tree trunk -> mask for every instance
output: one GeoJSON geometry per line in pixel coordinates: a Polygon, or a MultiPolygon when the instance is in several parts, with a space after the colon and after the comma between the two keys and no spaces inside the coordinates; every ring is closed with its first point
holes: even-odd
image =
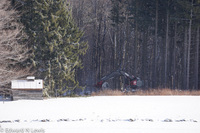
{"type": "Polygon", "coordinates": [[[196,54],[195,59],[195,74],[194,72],[195,76],[195,89],[197,90],[198,89],[198,85],[199,77],[198,79],[199,74],[198,76],[199,72],[199,42],[200,44],[199,37],[200,37],[199,34],[200,26],[198,26],[197,31],[197,35],[196,40],[197,38],[196,43],[196,51],[195,56],[196,54]]]}
{"type": "Polygon", "coordinates": [[[188,37],[188,32],[187,28],[185,28],[184,43],[184,53],[183,57],[184,55],[183,60],[184,60],[183,63],[183,72],[184,70],[183,75],[183,88],[185,91],[187,84],[187,51],[188,37]]]}
{"type": "Polygon", "coordinates": [[[124,32],[124,37],[125,39],[123,45],[122,58],[122,63],[121,61],[122,65],[121,63],[122,67],[123,68],[124,68],[126,55],[126,51],[128,36],[128,17],[126,14],[126,29],[125,27],[126,30],[124,32]]]}
{"type": "MultiPolygon", "coordinates": [[[[191,36],[192,32],[191,34],[192,26],[192,20],[193,12],[192,7],[190,13],[189,28],[189,32],[188,30],[189,34],[188,32],[189,36],[188,45],[188,49],[187,64],[187,85],[186,89],[189,90],[190,84],[189,85],[190,75],[190,56],[191,42],[191,36]]],[[[192,1],[192,6],[193,4],[193,0],[192,1]]]]}
{"type": "Polygon", "coordinates": [[[153,88],[157,87],[157,62],[158,48],[158,0],[156,0],[156,13],[155,28],[155,42],[154,57],[154,66],[153,81],[153,88]]]}
{"type": "Polygon", "coordinates": [[[172,89],[175,89],[175,86],[176,82],[175,84],[176,78],[176,72],[177,74],[176,67],[176,50],[177,40],[176,42],[177,36],[177,21],[175,22],[175,26],[174,33],[175,31],[174,39],[174,43],[173,56],[173,70],[172,74],[173,72],[172,81],[172,89]]]}
{"type": "MultiPolygon", "coordinates": [[[[168,66],[168,54],[169,40],[169,9],[167,9],[167,13],[166,22],[167,20],[166,27],[166,35],[165,50],[165,72],[164,76],[165,74],[164,81],[164,85],[166,89],[167,87],[167,79],[168,75],[167,77],[168,71],[167,71],[168,69],[167,64],[168,66]]],[[[169,5],[169,0],[168,2],[168,7],[169,5]]]]}
{"type": "Polygon", "coordinates": [[[135,34],[135,38],[134,51],[134,75],[137,75],[137,65],[138,67],[137,62],[138,64],[137,59],[137,52],[138,38],[138,25],[136,20],[135,34]]]}

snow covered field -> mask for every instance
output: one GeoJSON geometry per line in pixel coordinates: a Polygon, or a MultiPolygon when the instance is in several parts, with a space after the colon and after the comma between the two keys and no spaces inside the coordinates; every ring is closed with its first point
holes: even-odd
{"type": "Polygon", "coordinates": [[[99,96],[97,97],[64,98],[41,100],[43,101],[32,101],[26,100],[7,102],[0,102],[0,133],[200,133],[200,96],[99,96]]]}

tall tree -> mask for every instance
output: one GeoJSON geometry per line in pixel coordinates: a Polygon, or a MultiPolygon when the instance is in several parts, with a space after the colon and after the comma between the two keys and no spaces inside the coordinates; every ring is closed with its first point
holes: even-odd
{"type": "Polygon", "coordinates": [[[154,64],[153,62],[154,66],[153,71],[154,75],[153,73],[153,79],[152,77],[153,81],[153,88],[156,87],[157,87],[157,76],[158,62],[158,12],[159,8],[158,10],[159,6],[159,0],[156,0],[156,4],[155,2],[156,7],[154,8],[156,8],[155,11],[156,12],[155,15],[156,15],[155,18],[155,41],[154,56],[154,64]]]}
{"type": "Polygon", "coordinates": [[[200,35],[199,31],[200,33],[199,29],[200,31],[200,26],[198,26],[197,29],[196,44],[196,52],[195,56],[196,54],[195,59],[195,89],[197,90],[198,89],[199,79],[199,61],[200,57],[199,59],[200,51],[199,53],[200,49],[200,46],[199,48],[200,42],[200,35]]]}
{"type": "Polygon", "coordinates": [[[199,68],[200,64],[200,23],[199,25],[200,19],[200,1],[198,0],[196,1],[194,1],[194,19],[195,17],[194,21],[196,30],[196,39],[195,43],[196,45],[194,49],[195,49],[195,60],[194,58],[195,65],[194,70],[195,68],[194,75],[194,89],[200,89],[200,66],[199,68]]]}
{"type": "Polygon", "coordinates": [[[31,46],[34,52],[34,63],[38,71],[37,75],[45,80],[45,84],[46,92],[51,95],[54,95],[56,90],[57,90],[59,94],[63,94],[68,90],[72,90],[78,87],[78,82],[75,78],[75,72],[76,68],[81,67],[81,63],[80,56],[81,55],[85,54],[87,48],[87,44],[79,41],[83,35],[83,31],[82,33],[75,24],[73,20],[69,3],[65,0],[56,0],[58,1],[52,0],[26,0],[23,8],[25,12],[22,18],[23,22],[26,27],[26,29],[31,41],[31,46]]]}
{"type": "Polygon", "coordinates": [[[192,25],[193,11],[192,6],[193,8],[193,0],[191,2],[190,16],[189,20],[189,24],[188,35],[189,35],[188,42],[188,49],[187,53],[188,51],[187,62],[187,86],[186,84],[187,89],[191,88],[189,87],[189,83],[190,79],[189,81],[190,77],[190,56],[191,44],[192,30],[192,25]]]}
{"type": "Polygon", "coordinates": [[[164,76],[165,74],[164,79],[164,86],[166,89],[167,85],[167,81],[168,67],[168,52],[169,48],[168,50],[169,46],[169,17],[170,11],[169,13],[170,8],[169,10],[169,5],[170,3],[169,2],[171,1],[167,0],[166,16],[166,35],[165,39],[166,37],[165,44],[165,67],[164,76]]]}

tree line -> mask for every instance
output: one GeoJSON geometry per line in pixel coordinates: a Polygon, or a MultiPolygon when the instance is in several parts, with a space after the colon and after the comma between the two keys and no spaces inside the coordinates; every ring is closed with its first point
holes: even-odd
{"type": "MultiPolygon", "coordinates": [[[[200,9],[200,0],[104,0],[45,0],[11,0],[15,13],[19,14],[18,24],[22,25],[23,36],[19,35],[22,39],[15,41],[23,45],[16,45],[26,47],[21,53],[25,58],[16,63],[18,66],[14,68],[22,71],[31,70],[37,78],[41,78],[45,80],[46,95],[54,95],[56,90],[60,95],[69,90],[73,90],[82,86],[94,88],[94,84],[107,74],[120,68],[128,73],[141,78],[143,81],[143,89],[156,88],[165,88],[190,90],[195,89],[199,89],[200,83],[200,69],[199,65],[200,61],[199,45],[200,9]]],[[[122,79],[118,78],[109,81],[113,89],[120,89],[122,86],[122,79]]],[[[12,62],[9,57],[2,66],[0,70],[11,70],[13,64],[5,67],[5,63],[12,62]]],[[[18,28],[3,28],[7,30],[18,28]]],[[[8,78],[7,82],[13,78],[8,78]]],[[[26,76],[22,74],[21,77],[26,76]]]]}
{"type": "MultiPolygon", "coordinates": [[[[143,89],[154,88],[165,88],[190,90],[195,89],[199,89],[200,83],[200,69],[199,65],[200,61],[199,45],[200,9],[200,0],[116,0],[71,0],[72,9],[74,18],[77,24],[85,33],[83,40],[88,40],[89,48],[87,53],[84,57],[83,62],[85,67],[77,76],[82,84],[90,85],[98,81],[105,75],[121,67],[127,72],[143,79],[143,89]]],[[[114,88],[120,88],[120,79],[111,80],[114,88]]]]}

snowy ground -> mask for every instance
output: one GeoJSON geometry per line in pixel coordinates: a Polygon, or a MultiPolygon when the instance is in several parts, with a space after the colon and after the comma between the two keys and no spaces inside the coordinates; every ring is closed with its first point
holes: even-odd
{"type": "Polygon", "coordinates": [[[0,133],[134,133],[132,132],[139,133],[200,133],[200,96],[106,96],[99,96],[97,97],[66,98],[42,100],[43,101],[30,101],[26,100],[7,102],[0,102],[0,133]]]}

